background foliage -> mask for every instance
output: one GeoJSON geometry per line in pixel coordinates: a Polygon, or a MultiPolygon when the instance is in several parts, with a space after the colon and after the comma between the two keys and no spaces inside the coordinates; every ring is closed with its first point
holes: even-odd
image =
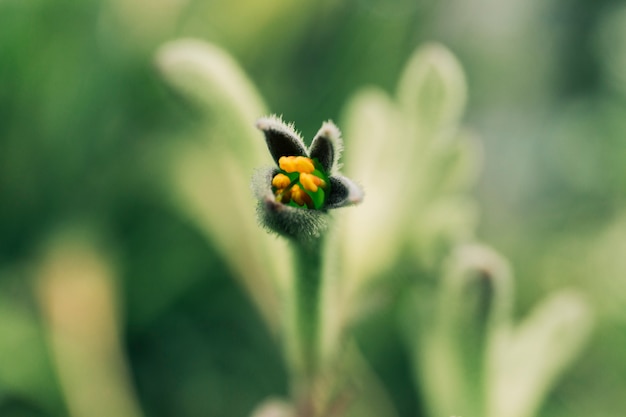
{"type": "MultiPolygon", "coordinates": [[[[165,86],[155,70],[154,53],[164,41],[193,35],[220,45],[236,58],[267,100],[270,110],[296,122],[304,137],[312,137],[322,120],[333,119],[341,124],[343,103],[355,90],[370,83],[391,91],[406,60],[418,44],[435,39],[455,52],[466,72],[469,88],[466,122],[484,142],[484,168],[476,191],[482,211],[479,236],[508,257],[516,272],[517,316],[523,315],[536,300],[553,289],[574,285],[587,293],[596,311],[598,324],[590,345],[549,398],[542,415],[577,417],[593,415],[618,416],[625,409],[626,363],[623,346],[626,342],[625,206],[626,174],[626,10],[618,1],[426,0],[273,1],[127,0],[0,0],[0,415],[5,416],[48,416],[79,415],[58,382],[68,376],[51,357],[54,330],[65,325],[54,316],[55,306],[68,303],[44,283],[56,283],[55,255],[61,235],[80,235],[111,268],[102,284],[117,299],[114,327],[119,330],[138,404],[149,416],[246,416],[266,396],[287,393],[286,371],[273,339],[214,246],[173,207],[163,187],[166,155],[181,144],[177,139],[198,126],[198,115],[165,86]]],[[[416,397],[393,308],[378,311],[359,331],[360,346],[389,392],[400,416],[423,415],[422,400],[416,397]]],[[[105,338],[104,332],[81,333],[75,337],[105,338]]],[[[78,267],[99,269],[99,260],[78,267]]],[[[70,316],[81,317],[84,309],[77,308],[70,316]]]]}

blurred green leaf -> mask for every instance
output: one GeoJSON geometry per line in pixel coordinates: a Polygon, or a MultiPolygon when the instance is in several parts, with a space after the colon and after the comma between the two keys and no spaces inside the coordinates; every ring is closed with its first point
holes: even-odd
{"type": "Polygon", "coordinates": [[[48,354],[48,349],[38,315],[24,301],[14,297],[9,297],[10,291],[7,281],[13,284],[20,282],[6,276],[2,276],[3,285],[0,286],[0,389],[6,395],[25,399],[39,406],[51,414],[59,413],[63,407],[55,376],[48,354]]]}

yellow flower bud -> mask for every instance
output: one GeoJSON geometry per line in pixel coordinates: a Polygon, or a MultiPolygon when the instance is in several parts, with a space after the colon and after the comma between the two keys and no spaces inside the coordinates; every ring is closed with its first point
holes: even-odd
{"type": "Polygon", "coordinates": [[[326,185],[324,180],[314,175],[307,173],[300,173],[299,181],[306,190],[313,192],[317,192],[320,185],[323,189],[326,185]]]}
{"type": "Polygon", "coordinates": [[[286,188],[290,185],[291,181],[288,176],[285,175],[281,173],[277,173],[274,177],[272,181],[272,186],[276,187],[274,188],[282,189],[286,188]]]}
{"type": "Polygon", "coordinates": [[[308,158],[300,156],[299,156],[295,158],[295,164],[297,172],[310,174],[311,173],[315,170],[315,168],[312,160],[308,158]]]}
{"type": "Polygon", "coordinates": [[[313,202],[310,196],[296,184],[291,188],[291,198],[297,205],[302,206],[306,205],[310,208],[313,207],[313,202]]]}
{"type": "Polygon", "coordinates": [[[282,156],[278,162],[281,169],[286,172],[289,173],[297,172],[312,173],[315,169],[313,162],[310,158],[299,156],[282,156]]]}

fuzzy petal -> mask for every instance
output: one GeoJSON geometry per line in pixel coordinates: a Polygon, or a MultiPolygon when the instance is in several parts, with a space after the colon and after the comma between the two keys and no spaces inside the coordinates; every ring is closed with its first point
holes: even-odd
{"type": "Polygon", "coordinates": [[[328,222],[328,215],[325,211],[317,210],[312,210],[293,207],[280,203],[271,194],[259,201],[258,210],[258,215],[260,223],[269,230],[283,236],[300,241],[309,241],[320,237],[327,228],[328,222]]]}
{"type": "Polygon", "coordinates": [[[260,118],[256,123],[256,127],[264,133],[268,149],[277,165],[281,156],[308,156],[306,148],[302,139],[292,126],[283,122],[279,117],[273,116],[260,118]]]}
{"type": "Polygon", "coordinates": [[[337,169],[338,161],[343,146],[340,131],[332,121],[324,122],[324,123],[313,139],[310,149],[310,158],[317,158],[320,163],[326,172],[330,173],[333,169],[337,169]]]}
{"type": "Polygon", "coordinates": [[[363,199],[364,193],[360,186],[348,178],[336,175],[329,178],[331,191],[327,198],[326,202],[325,209],[331,209],[343,207],[360,203],[363,199]]]}

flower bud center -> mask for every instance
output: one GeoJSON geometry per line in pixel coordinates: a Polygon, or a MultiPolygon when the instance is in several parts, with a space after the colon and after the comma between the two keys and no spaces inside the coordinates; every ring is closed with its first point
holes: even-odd
{"type": "Polygon", "coordinates": [[[300,207],[306,207],[310,209],[319,209],[323,206],[329,186],[328,177],[318,162],[310,158],[299,156],[282,156],[278,162],[281,171],[275,175],[272,180],[272,188],[277,200],[285,204],[300,207]]]}

